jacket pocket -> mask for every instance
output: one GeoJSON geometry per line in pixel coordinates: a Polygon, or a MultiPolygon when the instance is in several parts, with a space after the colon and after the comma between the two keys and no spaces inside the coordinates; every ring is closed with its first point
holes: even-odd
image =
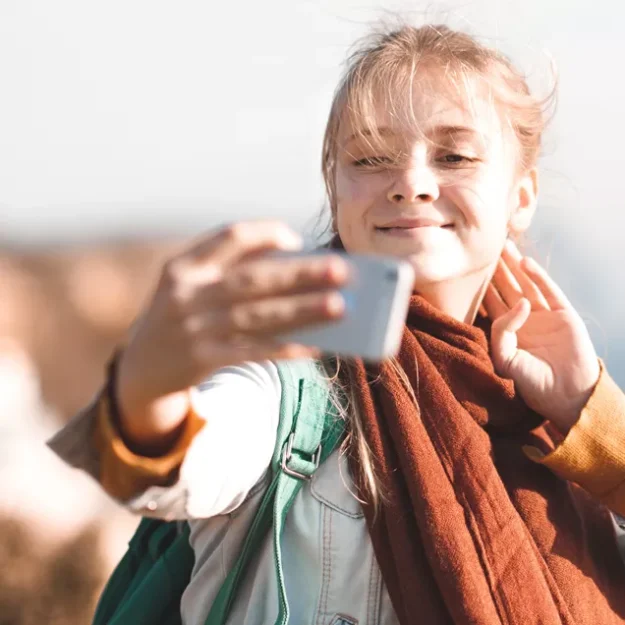
{"type": "Polygon", "coordinates": [[[311,492],[314,498],[338,512],[354,519],[359,519],[365,517],[361,505],[357,498],[354,485],[345,456],[336,450],[318,470],[312,478],[311,487],[311,492]]]}
{"type": "Polygon", "coordinates": [[[332,622],[331,625],[358,625],[358,621],[354,620],[350,617],[349,617],[342,615],[337,615],[332,622]]]}

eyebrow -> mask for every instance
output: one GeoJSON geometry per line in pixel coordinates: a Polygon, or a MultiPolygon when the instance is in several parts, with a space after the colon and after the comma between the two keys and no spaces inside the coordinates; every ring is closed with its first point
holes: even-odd
{"type": "MultiPolygon", "coordinates": [[[[468,126],[456,125],[439,125],[428,129],[425,133],[426,136],[451,136],[464,134],[473,136],[478,134],[474,128],[468,126]]],[[[374,134],[378,134],[382,136],[389,136],[398,135],[398,133],[388,127],[381,127],[376,129],[376,133],[368,129],[364,129],[355,132],[350,135],[345,142],[345,145],[357,138],[363,136],[373,136],[374,134]]]]}

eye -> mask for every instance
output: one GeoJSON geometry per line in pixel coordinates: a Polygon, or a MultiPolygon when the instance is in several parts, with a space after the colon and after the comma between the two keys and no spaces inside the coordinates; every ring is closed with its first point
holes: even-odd
{"type": "Polygon", "coordinates": [[[455,153],[446,154],[439,159],[439,161],[445,164],[454,165],[470,163],[474,163],[478,160],[476,158],[470,157],[455,153]]]}
{"type": "Polygon", "coordinates": [[[393,162],[391,158],[383,156],[374,156],[372,157],[368,157],[356,160],[352,163],[355,167],[364,168],[372,168],[384,166],[390,166],[393,162]]]}

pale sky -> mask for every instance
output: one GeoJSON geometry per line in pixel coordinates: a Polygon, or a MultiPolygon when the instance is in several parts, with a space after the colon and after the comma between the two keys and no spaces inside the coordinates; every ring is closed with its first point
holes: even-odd
{"type": "Polygon", "coordinates": [[[596,280],[597,292],[590,297],[611,328],[620,327],[625,307],[620,270],[625,261],[623,238],[625,214],[621,192],[625,127],[623,120],[625,5],[614,0],[587,2],[568,0],[452,0],[442,4],[377,0],[293,0],[213,2],[206,0],[0,0],[0,236],[7,241],[26,243],[85,240],[122,234],[195,233],[241,216],[282,217],[297,225],[310,220],[324,203],[319,166],[321,138],[330,99],[348,46],[366,30],[371,20],[392,10],[470,30],[510,54],[543,92],[548,86],[550,57],[558,64],[561,103],[546,141],[537,236],[545,249],[552,249],[556,267],[564,258],[576,268],[564,277],[574,288],[577,277],[586,275],[586,299],[596,280]]]}
{"type": "Polygon", "coordinates": [[[372,19],[394,9],[451,23],[488,38],[531,71],[538,69],[539,87],[548,87],[549,52],[559,66],[562,99],[544,164],[557,173],[556,198],[550,189],[548,203],[569,202],[572,193],[601,203],[592,209],[612,220],[620,174],[619,149],[625,130],[620,122],[623,85],[619,67],[625,48],[619,25],[625,17],[625,7],[611,0],[589,2],[527,0],[523,3],[500,0],[449,2],[445,4],[359,0],[287,0],[230,2],[139,0],[0,0],[0,197],[3,236],[24,240],[173,228],[191,231],[240,213],[298,218],[312,214],[322,205],[323,195],[318,165],[322,131],[331,96],[347,48],[372,19]]]}

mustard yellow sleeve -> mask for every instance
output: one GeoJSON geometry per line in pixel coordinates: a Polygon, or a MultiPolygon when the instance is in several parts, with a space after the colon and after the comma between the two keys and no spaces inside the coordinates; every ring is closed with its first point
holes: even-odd
{"type": "Polygon", "coordinates": [[[112,420],[106,395],[101,394],[98,404],[98,411],[94,431],[94,443],[100,455],[100,482],[105,491],[119,500],[128,500],[150,486],[163,486],[171,484],[175,480],[186,453],[193,439],[206,423],[191,409],[185,422],[183,429],[173,447],[164,455],[157,457],[145,457],[132,452],[126,445],[112,420]]]}
{"type": "Polygon", "coordinates": [[[613,511],[621,515],[625,515],[625,395],[609,375],[601,362],[601,372],[594,390],[579,419],[559,446],[549,453],[545,455],[535,447],[528,446],[524,448],[525,453],[533,460],[548,467],[564,479],[578,484],[613,511]]]}

